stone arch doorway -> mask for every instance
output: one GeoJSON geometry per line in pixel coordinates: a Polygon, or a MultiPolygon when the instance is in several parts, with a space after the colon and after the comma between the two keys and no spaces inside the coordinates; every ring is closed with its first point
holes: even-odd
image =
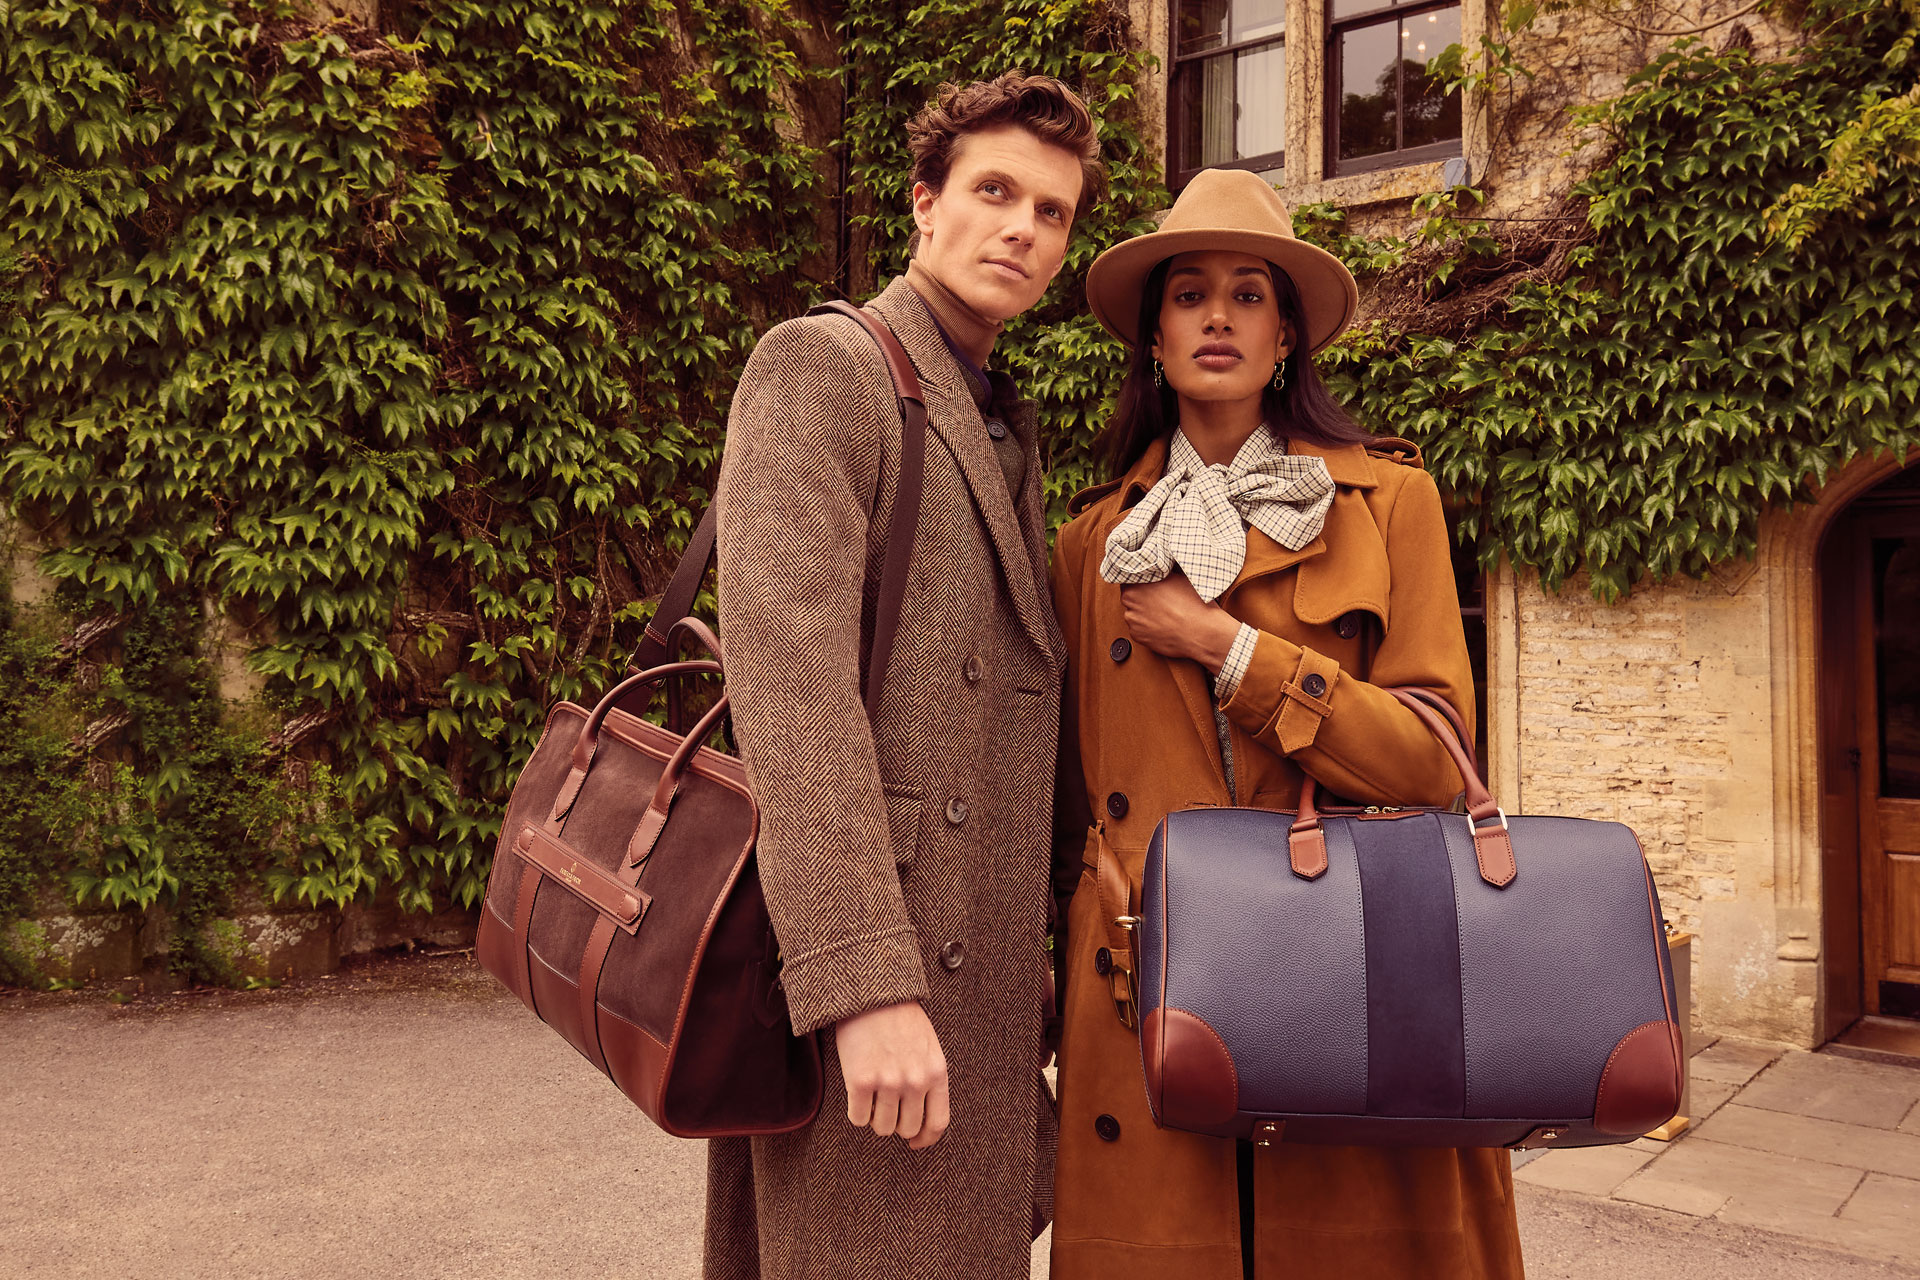
{"type": "Polygon", "coordinates": [[[1911,1018],[1920,1032],[1920,467],[1885,459],[1835,479],[1840,492],[1822,495],[1823,520],[1813,560],[1818,635],[1816,671],[1823,980],[1819,1040],[1834,1038],[1863,1018],[1911,1018]]]}

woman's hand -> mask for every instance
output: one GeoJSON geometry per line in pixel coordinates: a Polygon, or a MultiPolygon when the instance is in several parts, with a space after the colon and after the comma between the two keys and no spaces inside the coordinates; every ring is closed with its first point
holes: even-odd
{"type": "Polygon", "coordinates": [[[1203,602],[1185,575],[1177,572],[1157,583],[1122,586],[1121,594],[1127,627],[1135,639],[1163,657],[1192,659],[1217,676],[1238,634],[1240,623],[1218,604],[1203,602]]]}

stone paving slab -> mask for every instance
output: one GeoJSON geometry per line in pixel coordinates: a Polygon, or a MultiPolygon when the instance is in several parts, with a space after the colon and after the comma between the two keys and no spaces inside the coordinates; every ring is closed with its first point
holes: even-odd
{"type": "Polygon", "coordinates": [[[1744,1106],[1737,1100],[1724,1107],[1696,1131],[1699,1139],[1907,1178],[1920,1178],[1920,1136],[1744,1106]]]}
{"type": "Polygon", "coordinates": [[[1769,1043],[1721,1039],[1693,1055],[1691,1073],[1694,1082],[1704,1081],[1739,1087],[1745,1084],[1784,1053],[1788,1046],[1769,1043]]]}
{"type": "Polygon", "coordinates": [[[1551,1159],[1533,1161],[1517,1168],[1514,1175],[1517,1180],[1540,1186],[1606,1197],[1642,1167],[1655,1158],[1655,1153],[1630,1146],[1601,1146],[1584,1148],[1572,1148],[1554,1152],[1551,1159]]]}
{"type": "Polygon", "coordinates": [[[1739,1091],[1739,1086],[1701,1078],[1697,1075],[1691,1080],[1689,1089],[1690,1123],[1696,1126],[1714,1113],[1739,1091]]]}
{"type": "Polygon", "coordinates": [[[1911,1263],[1920,1247],[1920,1183],[1869,1173],[1838,1213],[1825,1215],[1811,1205],[1766,1207],[1731,1205],[1719,1215],[1721,1220],[1737,1225],[1748,1225],[1802,1239],[1825,1242],[1864,1256],[1911,1263]]]}
{"type": "Polygon", "coordinates": [[[1740,1092],[1739,1105],[1875,1128],[1896,1129],[1920,1102],[1920,1070],[1794,1050],[1785,1053],[1740,1092]]]}
{"type": "Polygon", "coordinates": [[[1903,1132],[1920,1134],[1920,1104],[1915,1105],[1898,1127],[1899,1131],[1903,1132]]]}
{"type": "Polygon", "coordinates": [[[1736,1214],[1750,1225],[1767,1226],[1764,1217],[1801,1211],[1831,1216],[1838,1212],[1866,1176],[1860,1170],[1712,1142],[1703,1135],[1684,1139],[1669,1153],[1623,1183],[1615,1194],[1621,1199],[1699,1216],[1736,1214]]]}

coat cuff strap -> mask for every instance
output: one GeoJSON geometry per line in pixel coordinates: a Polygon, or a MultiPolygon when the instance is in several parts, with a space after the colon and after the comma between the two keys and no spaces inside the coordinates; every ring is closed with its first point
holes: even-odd
{"type": "Polygon", "coordinates": [[[1342,673],[1337,660],[1308,648],[1302,648],[1299,663],[1292,677],[1283,687],[1279,708],[1269,728],[1271,738],[1282,753],[1290,755],[1313,744],[1322,723],[1332,710],[1331,702],[1342,673]]]}

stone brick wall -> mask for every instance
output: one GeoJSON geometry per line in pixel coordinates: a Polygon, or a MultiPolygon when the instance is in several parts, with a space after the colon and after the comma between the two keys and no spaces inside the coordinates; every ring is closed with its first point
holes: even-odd
{"type": "Polygon", "coordinates": [[[1761,561],[1726,565],[1711,578],[1645,586],[1614,605],[1597,602],[1581,578],[1548,593],[1530,573],[1504,578],[1506,635],[1495,637],[1490,673],[1494,754],[1508,761],[1496,783],[1513,810],[1619,821],[1636,831],[1653,869],[1667,920],[1697,937],[1693,950],[1695,1021],[1715,1029],[1805,1041],[1813,1028],[1813,975],[1803,956],[1789,956],[1807,940],[1783,935],[1775,883],[1780,856],[1781,766],[1800,767],[1777,752],[1775,681],[1783,675],[1774,639],[1783,592],[1783,568],[1761,561]]]}
{"type": "Polygon", "coordinates": [[[1546,593],[1530,575],[1519,585],[1516,669],[1522,795],[1529,811],[1623,822],[1638,833],[1663,894],[1670,921],[1697,931],[1702,900],[1733,895],[1735,871],[1733,845],[1705,820],[1741,798],[1763,808],[1764,795],[1735,796],[1742,767],[1758,767],[1750,782],[1765,787],[1766,743],[1754,760],[1754,714],[1766,714],[1764,599],[1728,594],[1721,582],[1687,582],[1640,590],[1617,605],[1601,604],[1577,581],[1557,593],[1546,593]]]}

